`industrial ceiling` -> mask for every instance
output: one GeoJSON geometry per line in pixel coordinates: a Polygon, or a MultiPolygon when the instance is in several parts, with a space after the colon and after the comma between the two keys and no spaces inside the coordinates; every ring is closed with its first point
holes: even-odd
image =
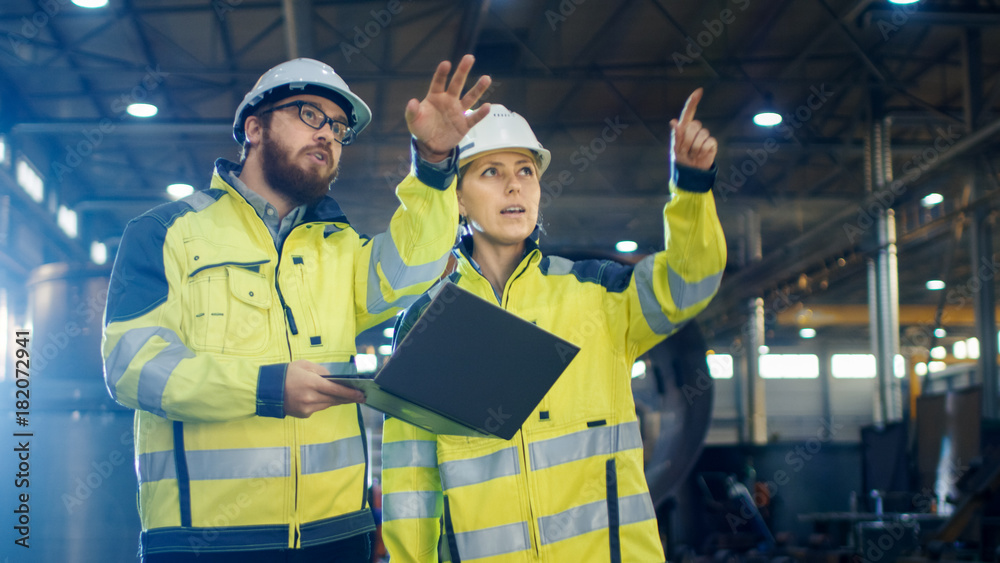
{"type": "Polygon", "coordinates": [[[905,6],[867,0],[713,0],[700,2],[564,0],[377,0],[112,0],[103,8],[85,9],[64,0],[3,0],[0,17],[0,129],[10,154],[0,172],[0,196],[9,196],[8,213],[0,213],[0,257],[10,276],[18,280],[43,261],[86,261],[91,241],[104,242],[112,252],[127,220],[168,199],[166,185],[181,182],[205,188],[217,157],[235,158],[238,148],[231,135],[233,110],[261,72],[293,56],[315,57],[333,66],[373,109],[374,122],[345,153],[334,194],[360,232],[384,230],[395,204],[392,188],[407,170],[407,133],[402,111],[408,98],[423,96],[436,63],[472,52],[477,58],[474,74],[490,74],[495,82],[485,97],[525,115],[554,160],[544,179],[544,249],[551,254],[636,260],[615,250],[616,241],[635,240],[640,255],[663,247],[660,208],[666,200],[669,126],[692,89],[706,88],[698,116],[720,141],[717,201],[730,253],[721,293],[700,321],[711,340],[721,347],[740,338],[749,299],[763,297],[768,311],[768,338],[793,343],[797,310],[810,309],[822,335],[859,344],[867,338],[868,324],[848,314],[869,302],[868,260],[879,252],[874,220],[888,208],[895,214],[898,242],[899,298],[905,327],[949,325],[950,335],[972,335],[970,301],[944,303],[971,293],[976,280],[996,286],[995,263],[973,272],[973,236],[997,237],[988,227],[996,216],[1000,117],[1000,9],[996,1],[923,1],[905,6]],[[47,198],[36,204],[15,187],[12,160],[24,154],[44,176],[47,198]],[[79,234],[71,239],[56,229],[55,213],[60,205],[77,212],[79,234]],[[781,126],[761,128],[750,119],[767,105],[785,117],[781,126]],[[155,104],[159,111],[151,118],[134,118],[124,110],[131,101],[155,104]],[[871,155],[891,153],[891,167],[880,175],[871,155]],[[928,279],[946,280],[949,293],[925,289],[928,279]],[[941,193],[943,202],[927,208],[920,201],[928,193],[941,193]],[[962,306],[936,322],[939,305],[962,306]]]}

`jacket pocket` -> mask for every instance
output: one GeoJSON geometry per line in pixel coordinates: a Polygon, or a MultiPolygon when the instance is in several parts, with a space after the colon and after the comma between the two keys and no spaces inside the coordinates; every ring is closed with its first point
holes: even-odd
{"type": "Polygon", "coordinates": [[[193,350],[242,355],[251,355],[261,352],[267,347],[270,337],[270,321],[269,316],[272,305],[272,296],[269,283],[264,275],[233,265],[203,268],[193,277],[188,286],[190,301],[190,345],[193,350]]]}

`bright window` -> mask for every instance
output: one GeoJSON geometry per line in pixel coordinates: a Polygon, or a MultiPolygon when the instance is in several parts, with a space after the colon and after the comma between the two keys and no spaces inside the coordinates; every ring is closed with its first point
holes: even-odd
{"type": "Polygon", "coordinates": [[[77,216],[76,212],[64,206],[60,206],[58,209],[57,218],[57,224],[69,238],[77,238],[78,230],[77,216]]]}
{"type": "Polygon", "coordinates": [[[90,248],[90,256],[92,262],[98,265],[104,265],[107,260],[107,248],[105,244],[97,241],[92,241],[90,248]]]}
{"type": "Polygon", "coordinates": [[[733,359],[731,355],[727,354],[708,354],[706,357],[710,372],[711,377],[715,379],[733,379],[733,359]]]}
{"type": "Polygon", "coordinates": [[[377,356],[373,354],[362,354],[360,353],[355,356],[355,362],[358,373],[372,373],[377,370],[378,362],[377,356]]]}
{"type": "Polygon", "coordinates": [[[16,167],[16,181],[35,202],[42,203],[44,196],[44,191],[43,180],[32,165],[25,158],[19,158],[16,167]]]}
{"type": "MultiPolygon", "coordinates": [[[[849,379],[868,378],[875,378],[877,370],[875,356],[870,354],[832,354],[831,359],[831,374],[833,378],[849,379]]],[[[902,355],[896,355],[894,362],[894,373],[897,378],[905,377],[906,373],[905,360],[902,355]]]]}
{"type": "Polygon", "coordinates": [[[972,337],[966,340],[967,355],[969,359],[977,360],[980,356],[980,347],[978,338],[972,337]]]}
{"type": "Polygon", "coordinates": [[[833,354],[831,357],[831,375],[835,378],[872,378],[876,377],[876,363],[874,355],[868,354],[833,354]]]}
{"type": "Polygon", "coordinates": [[[806,379],[817,378],[819,374],[819,360],[816,355],[808,354],[768,354],[759,357],[759,373],[762,378],[775,379],[781,378],[790,379],[806,379]]]}

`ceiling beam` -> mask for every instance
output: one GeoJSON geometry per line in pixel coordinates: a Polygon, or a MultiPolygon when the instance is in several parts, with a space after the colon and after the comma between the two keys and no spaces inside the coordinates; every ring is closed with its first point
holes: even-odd
{"type": "MultiPolygon", "coordinates": [[[[759,293],[762,288],[770,287],[795,275],[809,265],[846,252],[860,245],[864,241],[851,242],[846,236],[846,231],[838,231],[838,225],[854,225],[856,217],[871,206],[885,206],[880,199],[887,196],[888,189],[847,206],[810,230],[767,254],[764,259],[725,278],[722,286],[711,307],[716,311],[734,310],[742,300],[759,293]]],[[[903,184],[903,195],[896,199],[892,193],[888,193],[895,201],[892,206],[902,203],[907,195],[912,196],[911,184],[923,180],[947,163],[960,157],[1000,133],[1000,120],[996,120],[957,142],[924,169],[917,169],[899,179],[903,184]]]]}
{"type": "Polygon", "coordinates": [[[283,12],[286,44],[288,59],[294,59],[304,57],[314,57],[315,48],[313,36],[313,8],[311,0],[282,0],[282,6],[283,12]]]}
{"type": "Polygon", "coordinates": [[[468,2],[460,23],[458,32],[455,38],[455,42],[450,60],[458,62],[465,54],[473,53],[478,42],[482,27],[490,8],[490,0],[473,0],[468,2]]]}

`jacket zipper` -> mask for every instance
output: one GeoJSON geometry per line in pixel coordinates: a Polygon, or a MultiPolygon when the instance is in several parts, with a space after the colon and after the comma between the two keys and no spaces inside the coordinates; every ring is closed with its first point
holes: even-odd
{"type": "Polygon", "coordinates": [[[301,449],[298,445],[300,440],[299,433],[299,419],[293,419],[292,423],[294,439],[293,442],[294,449],[290,456],[291,466],[291,474],[293,478],[294,492],[295,492],[291,522],[291,529],[293,534],[292,541],[293,548],[298,549],[301,547],[301,538],[299,517],[298,513],[299,473],[299,469],[301,466],[301,449]]]}
{"type": "MultiPolygon", "coordinates": [[[[291,510],[289,516],[289,525],[288,544],[290,548],[299,548],[301,541],[300,526],[298,514],[299,479],[298,474],[301,463],[297,420],[291,419],[292,442],[289,454],[289,465],[292,489],[292,495],[291,510]]],[[[298,328],[291,309],[284,299],[279,281],[280,277],[281,254],[276,247],[277,257],[275,268],[275,286],[281,306],[285,314],[288,325],[288,329],[285,333],[288,353],[287,357],[289,362],[293,361],[293,351],[288,333],[298,335],[298,328]]]]}
{"type": "MultiPolygon", "coordinates": [[[[304,259],[300,257],[300,261],[296,263],[294,262],[296,266],[297,276],[300,291],[304,294],[307,302],[310,303],[314,302],[309,289],[306,278],[304,259]]],[[[307,328],[308,332],[308,336],[312,337],[319,336],[319,333],[315,316],[312,310],[306,307],[306,319],[309,326],[307,328]]]]}
{"type": "Polygon", "coordinates": [[[540,533],[535,515],[534,505],[534,499],[529,472],[528,451],[527,443],[522,430],[519,430],[521,455],[522,473],[524,477],[525,487],[527,494],[527,506],[528,516],[529,538],[532,550],[536,559],[540,559],[540,533]]]}
{"type": "MultiPolygon", "coordinates": [[[[536,560],[541,558],[540,549],[540,532],[535,514],[534,499],[529,471],[528,446],[523,430],[517,431],[520,438],[520,456],[525,485],[527,493],[527,502],[529,537],[531,548],[536,560]]],[[[510,295],[513,283],[526,272],[531,262],[530,253],[528,258],[524,261],[525,266],[506,282],[500,305],[506,310],[510,303],[510,295]]]]}

